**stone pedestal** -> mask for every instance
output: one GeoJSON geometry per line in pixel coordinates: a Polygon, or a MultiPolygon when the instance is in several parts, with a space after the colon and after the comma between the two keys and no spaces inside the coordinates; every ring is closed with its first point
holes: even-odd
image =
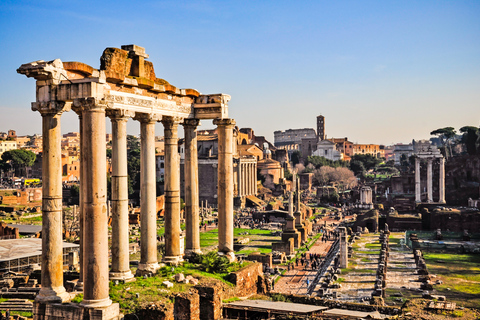
{"type": "Polygon", "coordinates": [[[295,229],[300,233],[301,237],[301,242],[302,242],[306,241],[308,237],[308,233],[302,221],[301,214],[301,212],[300,211],[296,211],[294,215],[295,217],[295,229]]]}
{"type": "Polygon", "coordinates": [[[70,320],[119,320],[123,318],[119,310],[119,303],[114,303],[107,307],[97,308],[85,308],[75,303],[67,303],[61,304],[57,303],[45,305],[35,302],[33,308],[33,313],[34,319],[49,320],[67,319],[70,320]]]}
{"type": "Polygon", "coordinates": [[[135,119],[140,122],[141,132],[141,191],[141,212],[140,216],[141,222],[141,257],[137,272],[138,275],[149,273],[156,273],[159,268],[157,255],[156,212],[156,191],[155,146],[155,127],[158,117],[150,114],[136,114],[135,119]]]}
{"type": "Polygon", "coordinates": [[[165,165],[165,251],[165,255],[162,261],[169,264],[177,264],[183,260],[183,253],[181,250],[180,237],[181,233],[180,222],[180,176],[179,178],[180,167],[178,151],[178,125],[181,119],[172,117],[165,117],[161,120],[164,126],[165,165]]]}
{"type": "Polygon", "coordinates": [[[233,119],[215,119],[214,124],[218,126],[218,219],[219,217],[218,230],[219,242],[218,249],[219,253],[226,254],[230,261],[235,260],[234,251],[233,204],[233,193],[234,189],[233,182],[233,150],[234,146],[233,133],[235,122],[233,119]]]}
{"type": "Polygon", "coordinates": [[[32,109],[40,112],[42,116],[43,150],[42,165],[42,190],[43,194],[42,201],[42,217],[43,221],[42,228],[42,287],[36,298],[36,301],[47,303],[52,302],[63,302],[68,300],[70,296],[66,293],[63,283],[62,210],[62,174],[61,151],[61,137],[60,118],[62,113],[66,108],[65,103],[53,101],[48,103],[34,103],[32,109]]]}
{"type": "Polygon", "coordinates": [[[282,237],[282,242],[288,242],[289,239],[292,238],[294,242],[294,247],[298,249],[301,245],[302,240],[302,236],[300,232],[299,232],[293,227],[288,227],[289,222],[293,225],[294,220],[293,217],[291,219],[287,218],[287,227],[285,231],[282,234],[281,239],[282,237]]]}

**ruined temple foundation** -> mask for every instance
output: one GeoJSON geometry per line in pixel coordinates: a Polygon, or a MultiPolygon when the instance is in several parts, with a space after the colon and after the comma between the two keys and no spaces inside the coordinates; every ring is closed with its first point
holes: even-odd
{"type": "Polygon", "coordinates": [[[185,183],[187,191],[187,251],[199,252],[198,179],[195,168],[197,163],[195,129],[200,119],[211,119],[218,126],[219,138],[218,180],[219,226],[219,252],[234,260],[233,247],[233,132],[235,121],[228,118],[228,103],[230,96],[224,94],[204,95],[193,89],[178,89],[164,80],[156,78],[153,66],[143,48],[135,45],[128,45],[121,48],[106,48],[101,58],[101,66],[98,70],[79,62],[63,62],[58,59],[46,62],[42,60],[22,65],[16,72],[36,79],[36,102],[32,103],[32,110],[41,112],[44,138],[43,175],[42,286],[34,304],[34,319],[48,320],[67,319],[111,320],[120,318],[119,305],[109,300],[109,279],[132,280],[128,257],[128,202],[126,164],[126,123],[130,117],[140,122],[141,132],[141,257],[138,269],[139,274],[154,273],[158,270],[156,230],[156,188],[155,169],[154,126],[160,120],[165,129],[165,227],[166,249],[163,262],[175,265],[183,260],[183,239],[180,235],[180,199],[178,145],[178,124],[184,125],[187,146],[189,150],[186,154],[187,179],[185,183]],[[79,304],[61,304],[72,299],[63,286],[62,215],[61,138],[60,132],[61,114],[73,108],[80,120],[81,172],[80,202],[81,266],[79,283],[83,285],[84,300],[79,304]],[[107,115],[112,121],[112,265],[109,271],[108,258],[108,212],[106,202],[106,171],[105,124],[107,115]]]}

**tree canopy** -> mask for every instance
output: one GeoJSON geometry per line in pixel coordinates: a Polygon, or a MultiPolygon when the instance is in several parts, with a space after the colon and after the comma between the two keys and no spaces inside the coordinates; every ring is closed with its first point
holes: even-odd
{"type": "Polygon", "coordinates": [[[479,128],[471,126],[465,126],[459,129],[462,134],[463,132],[462,141],[465,145],[468,154],[471,155],[475,155],[479,153],[480,145],[480,132],[479,128]]]}
{"type": "Polygon", "coordinates": [[[11,168],[15,169],[15,175],[20,175],[20,170],[33,165],[36,159],[36,154],[31,151],[22,149],[16,149],[14,150],[10,150],[3,153],[0,162],[0,169],[3,171],[7,171],[11,168]]]}
{"type": "Polygon", "coordinates": [[[350,167],[352,168],[352,162],[357,161],[361,162],[366,170],[368,171],[369,170],[374,169],[380,164],[384,161],[383,160],[382,158],[378,158],[370,154],[356,154],[351,157],[350,167]]]}
{"type": "Polygon", "coordinates": [[[443,127],[445,128],[440,128],[432,131],[430,134],[433,135],[437,135],[440,139],[444,149],[445,157],[447,160],[450,154],[451,157],[452,153],[450,146],[450,143],[452,139],[456,136],[456,132],[454,128],[452,127],[443,127]]]}

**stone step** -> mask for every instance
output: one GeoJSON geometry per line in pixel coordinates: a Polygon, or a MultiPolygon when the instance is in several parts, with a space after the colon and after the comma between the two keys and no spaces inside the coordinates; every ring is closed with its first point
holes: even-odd
{"type": "Polygon", "coordinates": [[[36,292],[0,292],[0,298],[13,299],[11,298],[27,299],[34,300],[36,296],[36,292]]]}
{"type": "Polygon", "coordinates": [[[12,305],[14,306],[0,306],[0,310],[4,311],[8,309],[11,311],[31,311],[29,312],[33,311],[33,305],[32,307],[28,307],[18,306],[12,305]]]}

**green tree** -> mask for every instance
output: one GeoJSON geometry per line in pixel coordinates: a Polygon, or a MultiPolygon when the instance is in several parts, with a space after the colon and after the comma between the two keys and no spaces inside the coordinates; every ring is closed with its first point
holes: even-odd
{"type": "Polygon", "coordinates": [[[362,161],[358,160],[351,160],[350,163],[350,168],[354,173],[357,176],[361,175],[360,176],[364,175],[365,171],[365,167],[362,161]]]}
{"type": "MultiPolygon", "coordinates": [[[[370,154],[356,154],[351,157],[351,161],[350,164],[354,161],[358,161],[362,162],[364,167],[366,171],[373,169],[375,169],[378,165],[382,163],[384,161],[380,158],[378,158],[370,154]]],[[[354,172],[356,171],[352,169],[354,172]]]]}
{"type": "Polygon", "coordinates": [[[446,160],[450,156],[448,155],[452,156],[452,153],[450,145],[451,141],[455,137],[456,133],[455,129],[452,127],[443,127],[445,128],[440,128],[435,130],[430,133],[432,135],[436,135],[441,139],[444,150],[446,160]]]}
{"type": "Polygon", "coordinates": [[[22,149],[16,149],[14,150],[10,150],[3,153],[0,162],[2,163],[0,166],[3,172],[6,168],[8,170],[11,168],[13,168],[15,172],[15,175],[20,176],[22,168],[25,172],[27,167],[31,167],[34,163],[36,158],[36,154],[31,151],[22,149]]]}
{"type": "Polygon", "coordinates": [[[475,155],[478,153],[477,150],[477,139],[479,139],[479,134],[480,132],[479,128],[471,126],[465,126],[459,129],[459,131],[463,133],[462,137],[462,141],[465,145],[468,154],[471,155],[475,155]]]}
{"type": "Polygon", "coordinates": [[[127,161],[128,183],[128,190],[130,199],[139,200],[140,180],[140,153],[141,155],[140,147],[140,143],[138,138],[132,135],[127,135],[127,155],[128,159],[127,161]]]}

